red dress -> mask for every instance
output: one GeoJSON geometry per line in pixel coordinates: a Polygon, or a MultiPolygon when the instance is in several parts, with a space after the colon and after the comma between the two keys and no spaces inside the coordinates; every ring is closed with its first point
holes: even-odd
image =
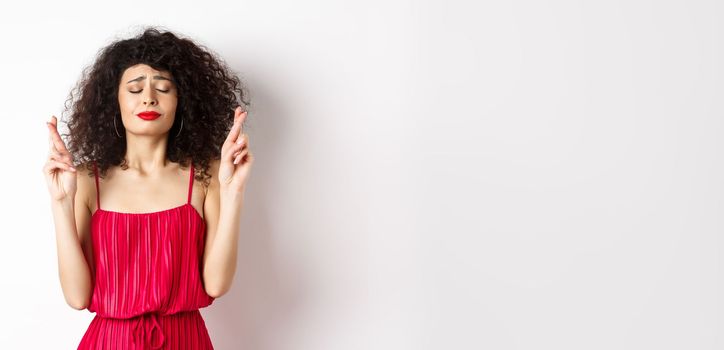
{"type": "Polygon", "coordinates": [[[214,349],[199,309],[210,305],[214,299],[205,292],[202,283],[202,260],[205,238],[205,221],[191,204],[194,169],[191,164],[187,203],[177,207],[149,213],[126,213],[103,210],[100,205],[100,195],[97,168],[94,164],[98,208],[91,216],[91,234],[95,267],[92,297],[87,311],[96,313],[77,349],[214,349]]]}

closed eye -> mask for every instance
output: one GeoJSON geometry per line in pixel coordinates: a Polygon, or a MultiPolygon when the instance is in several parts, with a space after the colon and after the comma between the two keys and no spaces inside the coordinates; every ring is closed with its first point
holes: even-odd
{"type": "MultiPolygon", "coordinates": [[[[141,92],[143,90],[138,90],[140,91],[128,91],[131,93],[136,94],[141,92]]],[[[158,91],[165,93],[169,92],[171,90],[161,90],[159,89],[158,91]]]]}

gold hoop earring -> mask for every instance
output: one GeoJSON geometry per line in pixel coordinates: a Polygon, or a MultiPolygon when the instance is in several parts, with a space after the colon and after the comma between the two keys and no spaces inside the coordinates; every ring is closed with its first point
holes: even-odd
{"type": "Polygon", "coordinates": [[[119,133],[117,129],[116,122],[117,117],[116,119],[114,116],[113,120],[114,124],[114,129],[116,133],[119,138],[123,138],[122,137],[119,133]]]}
{"type": "Polygon", "coordinates": [[[182,117],[181,125],[177,134],[175,137],[175,138],[179,138],[178,137],[180,134],[183,127],[184,120],[182,117]]]}

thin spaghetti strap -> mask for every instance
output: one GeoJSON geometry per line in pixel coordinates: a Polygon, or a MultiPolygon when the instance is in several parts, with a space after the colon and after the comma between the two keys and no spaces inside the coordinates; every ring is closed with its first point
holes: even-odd
{"type": "Polygon", "coordinates": [[[193,163],[191,163],[190,170],[190,175],[189,186],[188,195],[187,204],[190,204],[191,203],[191,199],[193,186],[194,174],[194,170],[193,163]]]}
{"type": "Polygon", "coordinates": [[[94,172],[96,188],[97,205],[97,209],[100,209],[100,200],[99,181],[98,176],[97,165],[95,161],[93,162],[94,168],[94,172]]]}

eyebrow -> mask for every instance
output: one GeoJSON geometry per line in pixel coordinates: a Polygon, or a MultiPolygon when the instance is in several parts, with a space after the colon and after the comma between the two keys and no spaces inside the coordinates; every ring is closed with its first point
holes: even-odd
{"type": "MultiPolygon", "coordinates": [[[[129,83],[145,80],[146,76],[144,75],[142,75],[138,77],[127,82],[127,84],[129,83]]],[[[173,80],[160,75],[155,75],[153,78],[157,80],[165,80],[173,82],[173,80]]]]}

